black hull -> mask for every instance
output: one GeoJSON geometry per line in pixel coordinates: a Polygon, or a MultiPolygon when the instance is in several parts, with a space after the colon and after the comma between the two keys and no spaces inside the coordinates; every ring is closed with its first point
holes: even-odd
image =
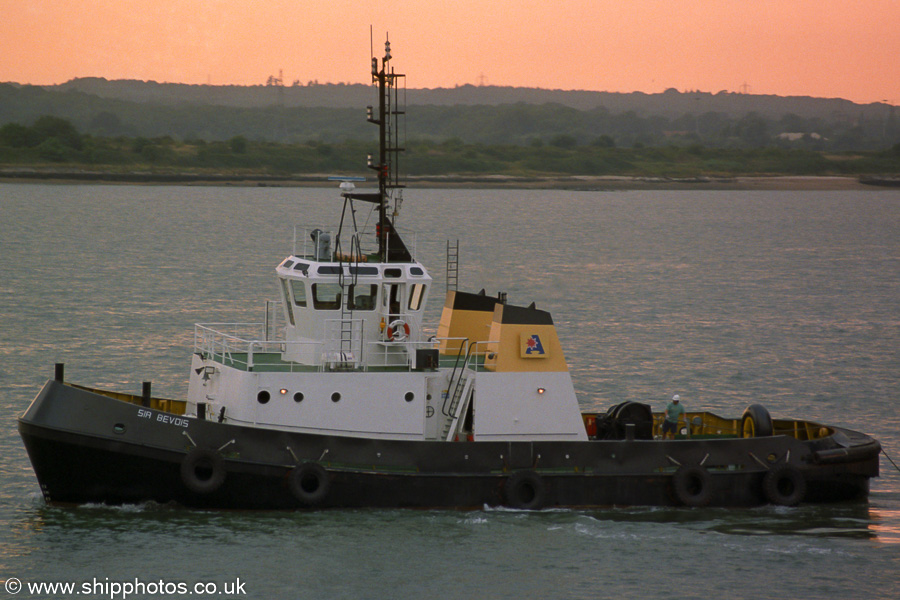
{"type": "Polygon", "coordinates": [[[878,475],[878,443],[862,434],[841,430],[854,445],[829,447],[827,440],[804,442],[785,436],[721,440],[545,442],[454,442],[391,441],[302,434],[192,420],[168,422],[169,415],[50,381],[20,421],[18,426],[45,498],[50,503],[175,503],[189,507],[223,509],[280,509],[352,507],[478,508],[499,505],[527,508],[632,505],[753,506],[767,503],[830,502],[866,498],[869,478],[878,475]],[[801,498],[767,489],[767,474],[780,469],[802,479],[801,498]]]}

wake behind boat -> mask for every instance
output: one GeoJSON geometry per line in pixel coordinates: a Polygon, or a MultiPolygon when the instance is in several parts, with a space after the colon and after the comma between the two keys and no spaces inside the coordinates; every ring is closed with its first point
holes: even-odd
{"type": "MultiPolygon", "coordinates": [[[[448,289],[436,336],[428,336],[422,319],[434,281],[416,254],[415,236],[396,227],[404,188],[398,179],[403,109],[398,91],[404,76],[393,72],[389,44],[382,59],[372,59],[372,76],[378,91],[378,106],[369,108],[368,120],[379,128],[379,152],[368,164],[377,173],[378,189],[357,189],[351,180],[341,181],[342,209],[338,225],[301,230],[290,254],[275,268],[280,301],[268,304],[261,324],[197,324],[186,400],[153,398],[148,385],[140,396],[68,384],[61,364],[19,421],[19,428],[46,501],[53,503],[130,503],[150,501],[208,508],[283,509],[338,507],[476,507],[500,505],[528,509],[617,505],[751,506],[766,503],[789,505],[866,498],[870,478],[879,475],[879,442],[861,433],[802,420],[772,419],[764,406],[752,405],[734,419],[703,412],[687,412],[678,423],[676,439],[662,439],[662,416],[643,403],[622,402],[602,414],[581,411],[551,315],[535,307],[510,304],[505,296],[448,289]]],[[[456,254],[448,244],[448,281],[456,282],[456,254]]]]}

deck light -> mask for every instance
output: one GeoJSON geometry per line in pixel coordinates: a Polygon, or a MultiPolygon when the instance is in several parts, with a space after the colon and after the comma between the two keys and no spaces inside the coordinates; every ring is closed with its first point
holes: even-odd
{"type": "Polygon", "coordinates": [[[545,388],[541,387],[537,388],[537,392],[540,396],[541,395],[545,393],[545,388]]]}

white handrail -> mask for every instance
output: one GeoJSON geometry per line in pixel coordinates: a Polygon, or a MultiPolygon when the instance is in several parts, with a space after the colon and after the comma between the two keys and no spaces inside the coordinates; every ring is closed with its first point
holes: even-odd
{"type": "MultiPolygon", "coordinates": [[[[297,258],[309,260],[315,260],[315,246],[311,236],[313,231],[319,230],[330,235],[332,241],[331,250],[335,250],[337,244],[336,233],[340,228],[335,225],[322,225],[320,226],[294,226],[293,231],[292,255],[297,258]],[[300,253],[298,253],[298,243],[302,239],[300,253]]],[[[404,240],[413,260],[417,260],[417,244],[418,232],[398,227],[394,227],[404,240]]],[[[362,255],[377,253],[377,245],[374,241],[374,232],[370,239],[373,240],[368,244],[369,248],[363,248],[363,244],[359,243],[362,255]]],[[[361,242],[364,238],[360,236],[369,233],[363,225],[358,232],[351,232],[350,237],[358,236],[361,242]]],[[[318,258],[322,262],[332,262],[334,261],[318,258]]]]}
{"type": "MultiPolygon", "coordinates": [[[[316,367],[323,370],[329,361],[325,355],[329,347],[328,340],[302,341],[267,340],[263,334],[254,337],[253,333],[264,334],[265,323],[197,323],[195,327],[194,350],[214,360],[235,365],[242,365],[249,369],[258,366],[258,355],[267,354],[283,355],[288,349],[306,346],[315,348],[309,355],[315,357],[313,364],[304,364],[287,361],[280,366],[287,365],[290,371],[303,367],[316,367]],[[246,360],[235,358],[235,354],[247,354],[246,360]]],[[[369,341],[362,345],[354,344],[354,350],[358,349],[361,355],[353,361],[364,369],[386,367],[405,367],[411,370],[414,366],[414,358],[416,349],[437,349],[442,342],[453,341],[460,342],[463,349],[462,357],[468,357],[459,368],[478,368],[476,357],[488,353],[477,349],[493,342],[478,342],[470,353],[470,342],[465,338],[443,338],[433,337],[423,341],[405,341],[399,342],[369,341]],[[396,360],[398,353],[405,356],[406,360],[399,364],[396,360]]]]}

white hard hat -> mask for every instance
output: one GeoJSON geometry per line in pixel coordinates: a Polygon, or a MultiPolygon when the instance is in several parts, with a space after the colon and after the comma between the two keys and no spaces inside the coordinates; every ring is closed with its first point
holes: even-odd
{"type": "Polygon", "coordinates": [[[672,399],[675,403],[676,402],[680,401],[680,396],[677,394],[672,397],[672,399]]]}

